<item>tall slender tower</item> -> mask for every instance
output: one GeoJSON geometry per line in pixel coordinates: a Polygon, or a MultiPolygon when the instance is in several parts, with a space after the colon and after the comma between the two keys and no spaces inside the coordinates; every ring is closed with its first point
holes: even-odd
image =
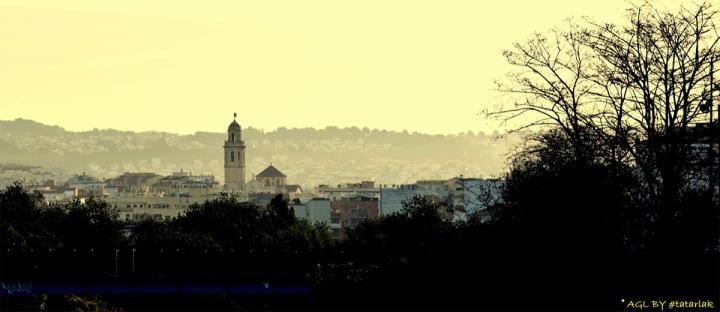
{"type": "Polygon", "coordinates": [[[241,128],[235,119],[237,115],[235,112],[233,121],[229,126],[227,132],[228,135],[224,145],[224,160],[225,182],[225,189],[228,191],[240,192],[244,191],[245,181],[245,144],[241,137],[241,128]]]}

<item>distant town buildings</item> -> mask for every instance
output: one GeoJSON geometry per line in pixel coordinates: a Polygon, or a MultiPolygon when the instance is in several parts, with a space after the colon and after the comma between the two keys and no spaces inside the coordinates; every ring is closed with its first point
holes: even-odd
{"type": "Polygon", "coordinates": [[[106,183],[95,178],[87,175],[83,172],[83,174],[74,176],[67,181],[67,186],[70,188],[74,188],[83,191],[88,192],[99,191],[105,189],[106,183]]]}
{"type": "Polygon", "coordinates": [[[285,189],[290,199],[298,199],[302,197],[304,193],[304,192],[301,186],[297,184],[290,184],[292,185],[287,185],[286,184],[285,189]]]}
{"type": "Polygon", "coordinates": [[[379,198],[380,194],[380,188],[375,186],[374,181],[363,181],[359,183],[349,183],[338,185],[336,187],[325,185],[319,185],[315,190],[315,191],[319,197],[327,198],[333,200],[338,200],[349,197],[356,196],[362,196],[375,198],[379,198]]]}
{"type": "Polygon", "coordinates": [[[115,192],[132,192],[147,191],[150,186],[158,182],[163,177],[154,173],[131,173],[127,172],[117,177],[107,180],[107,188],[115,188],[115,192]]]}
{"type": "MultiPolygon", "coordinates": [[[[508,147],[520,143],[521,133],[512,133],[498,139],[491,135],[467,133],[438,136],[358,128],[284,129],[266,131],[246,126],[239,111],[237,121],[241,126],[242,139],[246,145],[245,166],[245,183],[271,163],[289,177],[287,184],[300,184],[307,194],[312,193],[315,186],[322,184],[334,185],[351,181],[370,180],[390,184],[413,183],[420,177],[447,177],[452,173],[462,173],[469,177],[490,176],[503,173],[508,147]]],[[[85,171],[87,175],[105,178],[116,177],[128,172],[135,173],[151,172],[165,176],[180,170],[213,175],[221,184],[225,184],[223,146],[228,137],[227,130],[230,120],[218,126],[217,131],[207,132],[201,131],[188,135],[152,131],[140,132],[101,130],[74,132],[26,120],[0,121],[0,188],[22,180],[25,185],[40,184],[47,180],[66,181],[73,175],[85,171]],[[40,146],[44,152],[37,152],[40,146]]]]}
{"type": "Polygon", "coordinates": [[[363,221],[369,219],[377,219],[379,216],[379,197],[374,197],[359,195],[352,195],[331,201],[331,226],[333,238],[341,238],[345,235],[345,230],[353,228],[363,221]]]}
{"type": "Polygon", "coordinates": [[[318,222],[330,224],[331,220],[331,203],[328,199],[322,198],[313,198],[303,201],[297,201],[290,204],[294,211],[295,215],[298,219],[305,219],[313,223],[318,222]]]}
{"type": "Polygon", "coordinates": [[[253,183],[253,191],[259,193],[282,193],[286,192],[286,182],[287,176],[280,171],[271,164],[269,166],[258,174],[252,179],[257,183],[253,183]]]}
{"type": "Polygon", "coordinates": [[[234,118],[227,130],[227,137],[223,145],[225,180],[223,184],[216,181],[214,176],[205,174],[195,175],[182,169],[167,176],[149,172],[129,172],[104,180],[84,174],[72,176],[67,182],[57,184],[52,180],[31,187],[41,193],[46,203],[68,202],[77,199],[81,200],[90,196],[100,197],[117,212],[120,219],[130,221],[146,218],[165,220],[180,216],[194,204],[200,204],[222,192],[232,193],[263,208],[278,194],[282,194],[289,202],[297,218],[328,224],[335,239],[344,237],[348,229],[352,229],[365,220],[374,219],[402,211],[404,202],[418,196],[445,203],[450,210],[442,214],[455,220],[465,220],[468,214],[482,211],[494,203],[499,202],[502,180],[456,177],[446,180],[421,180],[411,184],[389,185],[378,185],[373,181],[340,184],[335,186],[319,185],[306,194],[300,185],[288,183],[288,176],[271,164],[246,183],[245,176],[245,144],[242,139],[240,126],[234,118]]]}

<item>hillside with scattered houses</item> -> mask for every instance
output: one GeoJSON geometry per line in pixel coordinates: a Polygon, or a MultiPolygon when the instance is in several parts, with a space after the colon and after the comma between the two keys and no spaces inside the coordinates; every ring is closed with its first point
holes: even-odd
{"type": "MultiPolygon", "coordinates": [[[[243,130],[243,138],[247,144],[246,161],[248,179],[271,163],[286,174],[289,182],[309,187],[320,184],[332,184],[369,179],[385,184],[411,183],[418,179],[446,178],[457,175],[488,177],[499,175],[506,166],[506,159],[513,146],[520,144],[522,134],[499,135],[470,132],[453,135],[431,135],[406,131],[402,132],[353,127],[349,128],[327,127],[323,129],[305,128],[296,129],[280,128],[270,131],[248,127],[243,130]]],[[[108,178],[127,172],[153,172],[168,174],[181,169],[199,174],[212,174],[223,180],[222,147],[225,133],[198,132],[189,136],[163,132],[136,132],[107,129],[76,132],[23,119],[10,121],[0,121],[0,164],[5,164],[0,171],[0,182],[6,183],[20,172],[27,172],[22,177],[32,182],[33,170],[43,173],[35,175],[38,180],[56,175],[58,179],[82,172],[102,178],[108,178]],[[8,164],[31,166],[18,171],[8,164]],[[46,169],[28,169],[39,167],[46,169]]]]}

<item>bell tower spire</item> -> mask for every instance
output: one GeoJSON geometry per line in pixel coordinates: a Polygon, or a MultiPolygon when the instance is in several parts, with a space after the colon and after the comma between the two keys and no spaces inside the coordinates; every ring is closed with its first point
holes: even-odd
{"type": "Polygon", "coordinates": [[[240,192],[244,191],[245,179],[245,145],[241,135],[241,126],[236,122],[237,113],[233,113],[233,120],[228,127],[227,133],[228,133],[224,146],[224,161],[225,183],[225,189],[230,192],[240,192]]]}

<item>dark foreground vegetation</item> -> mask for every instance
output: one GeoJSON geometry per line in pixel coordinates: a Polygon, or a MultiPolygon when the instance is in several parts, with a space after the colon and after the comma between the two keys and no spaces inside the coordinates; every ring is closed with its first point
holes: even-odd
{"type": "Polygon", "coordinates": [[[406,202],[403,212],[362,223],[340,241],[330,241],[327,226],[296,219],[280,196],[264,210],[223,195],[190,209],[185,216],[162,222],[148,220],[135,223],[130,232],[101,201],[47,207],[38,204],[37,197],[18,184],[0,191],[2,310],[122,309],[126,310],[249,309],[322,309],[625,310],[634,301],[711,301],[715,310],[720,305],[718,172],[717,155],[718,126],[712,118],[720,87],[714,79],[719,58],[715,12],[707,5],[670,14],[644,4],[629,10],[629,24],[621,26],[591,23],[555,32],[548,38],[540,35],[506,53],[509,62],[521,68],[502,85],[510,95],[520,95],[517,102],[492,114],[512,118],[525,113],[540,116],[530,125],[543,127],[512,159],[501,201],[483,213],[471,214],[465,221],[450,221],[443,217],[444,203],[418,197],[406,202]]]}
{"type": "Polygon", "coordinates": [[[490,223],[474,217],[465,222],[450,222],[441,217],[442,204],[416,198],[406,204],[405,212],[360,224],[344,241],[331,242],[326,227],[295,219],[279,197],[264,211],[225,195],[189,210],[186,216],[163,222],[148,220],[136,223],[132,235],[123,235],[123,223],[116,221],[102,202],[91,200],[84,204],[43,207],[37,204],[36,195],[27,192],[19,185],[8,187],[0,195],[2,214],[2,254],[3,310],[59,310],[95,303],[124,310],[231,309],[608,309],[619,309],[621,300],[717,300],[718,291],[717,212],[704,194],[686,193],[678,203],[682,210],[695,211],[671,226],[672,239],[661,243],[653,232],[652,219],[638,207],[627,206],[628,182],[609,177],[608,167],[598,165],[581,168],[560,161],[547,168],[536,162],[525,162],[509,175],[505,204],[494,207],[490,223]]]}

